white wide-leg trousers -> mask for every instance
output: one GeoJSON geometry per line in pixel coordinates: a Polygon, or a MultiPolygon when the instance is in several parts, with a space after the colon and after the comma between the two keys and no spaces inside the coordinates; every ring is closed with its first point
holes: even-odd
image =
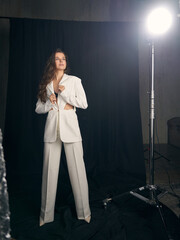
{"type": "MultiPolygon", "coordinates": [[[[44,161],[43,166],[42,185],[41,208],[40,218],[40,222],[44,224],[45,223],[52,222],[54,219],[54,212],[57,186],[59,169],[61,152],[62,148],[62,142],[58,136],[56,142],[50,143],[44,143],[44,161]]],[[[91,215],[89,204],[88,184],[87,181],[85,167],[83,157],[83,151],[82,142],[68,143],[64,143],[64,147],[70,179],[74,196],[75,203],[77,215],[78,219],[84,219],[91,215]]]]}

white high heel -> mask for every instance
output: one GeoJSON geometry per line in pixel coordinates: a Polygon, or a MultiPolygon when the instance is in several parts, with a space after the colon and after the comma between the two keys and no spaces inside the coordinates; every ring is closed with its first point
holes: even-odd
{"type": "Polygon", "coordinates": [[[40,224],[39,222],[40,227],[44,225],[45,223],[40,217],[40,224]]]}
{"type": "Polygon", "coordinates": [[[90,223],[91,219],[91,215],[89,216],[88,217],[84,219],[87,223],[90,223]]]}

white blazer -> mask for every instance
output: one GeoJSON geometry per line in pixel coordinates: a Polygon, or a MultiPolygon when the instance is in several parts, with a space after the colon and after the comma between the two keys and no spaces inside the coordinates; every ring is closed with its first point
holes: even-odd
{"type": "Polygon", "coordinates": [[[76,112],[76,107],[84,109],[88,107],[86,96],[80,79],[77,77],[65,74],[64,74],[59,84],[64,86],[65,88],[63,91],[58,93],[58,99],[56,104],[52,104],[49,99],[49,97],[54,91],[53,84],[53,80],[48,84],[46,88],[47,92],[47,99],[44,104],[40,99],[37,100],[35,112],[39,114],[43,114],[48,112],[45,126],[44,137],[44,142],[55,142],[57,137],[57,132],[58,116],[59,118],[59,127],[60,139],[64,142],[68,143],[71,142],[75,142],[82,141],[78,120],[76,112]],[[74,109],[64,110],[66,103],[68,103],[75,107],[74,109]],[[53,108],[53,110],[49,109],[53,108]]]}

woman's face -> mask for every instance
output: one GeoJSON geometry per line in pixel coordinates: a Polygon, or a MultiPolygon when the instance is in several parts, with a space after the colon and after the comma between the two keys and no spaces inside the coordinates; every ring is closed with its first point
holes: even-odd
{"type": "Polygon", "coordinates": [[[65,70],[67,65],[66,60],[66,58],[64,54],[60,52],[57,52],[55,55],[55,61],[56,69],[59,71],[64,71],[65,70]]]}

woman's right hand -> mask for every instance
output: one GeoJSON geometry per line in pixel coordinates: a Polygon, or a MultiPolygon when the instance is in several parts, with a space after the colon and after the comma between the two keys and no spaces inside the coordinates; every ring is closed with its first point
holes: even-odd
{"type": "Polygon", "coordinates": [[[51,94],[49,98],[52,104],[55,104],[56,100],[56,98],[55,94],[51,94]]]}

